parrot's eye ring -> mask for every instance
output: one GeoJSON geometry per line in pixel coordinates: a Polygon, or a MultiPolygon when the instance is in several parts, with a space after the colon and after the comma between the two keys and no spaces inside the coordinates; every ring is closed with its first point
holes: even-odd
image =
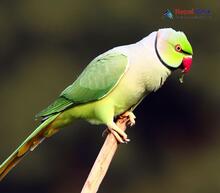
{"type": "Polygon", "coordinates": [[[181,52],[182,50],[181,46],[178,44],[175,46],[175,50],[178,52],[181,52]]]}

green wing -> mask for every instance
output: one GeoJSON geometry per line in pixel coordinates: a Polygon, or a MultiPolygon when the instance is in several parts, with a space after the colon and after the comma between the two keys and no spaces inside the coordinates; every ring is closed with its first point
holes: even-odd
{"type": "Polygon", "coordinates": [[[67,87],[61,94],[57,100],[45,109],[35,116],[39,117],[39,116],[43,117],[60,112],[70,107],[75,106],[79,104],[85,103],[101,99],[109,93],[117,84],[126,71],[128,62],[127,56],[120,53],[106,53],[99,56],[89,63],[82,73],[76,80],[73,84],[67,87]]]}

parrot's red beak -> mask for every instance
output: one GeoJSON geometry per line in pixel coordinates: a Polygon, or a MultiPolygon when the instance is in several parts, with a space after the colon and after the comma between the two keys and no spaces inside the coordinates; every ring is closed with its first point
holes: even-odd
{"type": "Polygon", "coordinates": [[[189,72],[190,69],[192,64],[192,56],[187,56],[189,57],[184,57],[181,65],[181,69],[183,70],[183,73],[185,73],[189,72]]]}

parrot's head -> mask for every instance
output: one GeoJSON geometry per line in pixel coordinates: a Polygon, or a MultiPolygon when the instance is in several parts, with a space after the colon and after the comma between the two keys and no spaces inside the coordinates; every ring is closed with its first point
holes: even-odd
{"type": "Polygon", "coordinates": [[[190,70],[192,62],[192,58],[193,52],[192,47],[188,40],[186,36],[183,32],[173,30],[172,28],[166,28],[158,30],[156,37],[155,46],[157,54],[162,63],[167,67],[172,70],[181,69],[183,74],[187,73],[190,70]]]}

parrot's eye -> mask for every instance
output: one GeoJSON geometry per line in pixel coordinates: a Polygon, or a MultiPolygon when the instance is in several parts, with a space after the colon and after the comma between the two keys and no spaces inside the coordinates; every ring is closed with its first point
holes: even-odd
{"type": "Polygon", "coordinates": [[[181,46],[178,44],[175,46],[175,50],[178,52],[181,52],[182,50],[181,46]]]}

